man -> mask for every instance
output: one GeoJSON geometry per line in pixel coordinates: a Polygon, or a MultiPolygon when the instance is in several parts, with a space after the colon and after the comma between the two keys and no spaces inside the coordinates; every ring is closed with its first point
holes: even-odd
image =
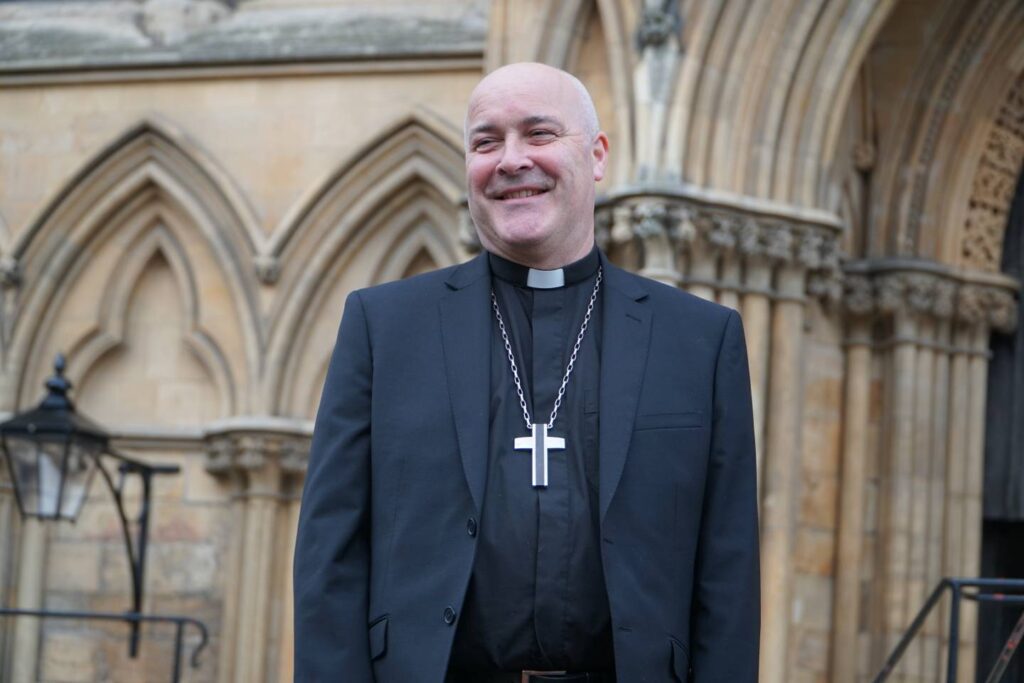
{"type": "Polygon", "coordinates": [[[584,86],[568,74],[540,64],[515,64],[492,72],[473,90],[466,119],[466,165],[470,210],[485,253],[463,265],[353,293],[347,301],[316,422],[295,554],[295,681],[479,683],[537,681],[677,681],[754,683],[757,677],[759,581],[754,459],[748,373],[741,324],[735,312],[617,269],[594,247],[594,188],[605,172],[608,144],[584,86]]]}

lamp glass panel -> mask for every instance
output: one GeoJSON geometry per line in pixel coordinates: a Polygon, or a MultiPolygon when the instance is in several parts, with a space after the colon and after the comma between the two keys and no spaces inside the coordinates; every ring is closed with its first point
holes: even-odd
{"type": "Polygon", "coordinates": [[[7,453],[12,479],[17,492],[17,496],[24,516],[39,516],[39,489],[37,461],[39,456],[39,445],[35,439],[4,435],[3,444],[7,453]]]}
{"type": "Polygon", "coordinates": [[[60,517],[72,521],[76,519],[86,498],[97,466],[95,457],[98,452],[98,448],[92,444],[84,445],[73,441],[68,449],[65,470],[64,490],[60,506],[60,517]]]}
{"type": "Polygon", "coordinates": [[[37,465],[38,469],[38,516],[43,517],[53,518],[58,516],[58,511],[61,506],[60,499],[61,495],[62,463],[67,445],[67,441],[42,441],[39,445],[37,465]]]}

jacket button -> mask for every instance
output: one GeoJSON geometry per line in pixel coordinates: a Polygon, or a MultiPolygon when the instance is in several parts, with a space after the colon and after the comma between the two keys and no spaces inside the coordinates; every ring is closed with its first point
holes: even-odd
{"type": "Polygon", "coordinates": [[[454,623],[456,616],[454,609],[450,605],[444,609],[443,614],[443,619],[446,624],[450,625],[454,623]]]}
{"type": "Polygon", "coordinates": [[[474,537],[477,535],[478,527],[477,521],[473,517],[469,517],[467,521],[466,528],[469,536],[474,537]]]}

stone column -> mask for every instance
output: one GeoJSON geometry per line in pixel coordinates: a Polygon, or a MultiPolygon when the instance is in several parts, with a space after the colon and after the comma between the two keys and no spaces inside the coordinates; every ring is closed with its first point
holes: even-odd
{"type": "Polygon", "coordinates": [[[688,248],[689,257],[688,270],[686,274],[686,290],[697,296],[711,301],[715,301],[715,284],[717,280],[716,247],[708,239],[714,228],[714,219],[711,215],[700,214],[693,221],[697,235],[688,248]]]}
{"type": "Polygon", "coordinates": [[[646,200],[633,206],[633,218],[632,232],[638,240],[641,246],[643,261],[639,273],[645,276],[675,287],[680,284],[681,276],[675,263],[675,251],[668,228],[669,216],[669,209],[666,203],[655,200],[646,200]]]}
{"type": "Polygon", "coordinates": [[[874,309],[870,281],[863,277],[853,277],[847,283],[846,306],[849,316],[847,325],[844,412],[839,514],[837,536],[835,591],[833,606],[831,681],[835,683],[855,683],[857,675],[861,593],[860,589],[865,507],[865,465],[869,456],[868,431],[870,414],[872,341],[870,315],[874,309]]]}
{"type": "Polygon", "coordinates": [[[281,657],[280,648],[285,566],[280,558],[290,543],[280,537],[281,517],[290,511],[290,499],[285,495],[286,477],[294,468],[295,452],[305,453],[305,436],[249,429],[211,434],[207,467],[213,474],[236,477],[240,484],[240,515],[239,540],[230,563],[236,568],[237,582],[230,588],[225,610],[226,631],[221,654],[223,666],[219,681],[238,683],[261,682],[278,678],[281,657]]]}
{"type": "MultiPolygon", "coordinates": [[[[18,555],[17,594],[16,606],[23,609],[37,609],[42,608],[44,567],[46,552],[46,527],[44,522],[36,518],[25,518],[22,522],[18,555]]],[[[15,621],[12,651],[13,657],[10,674],[10,683],[36,683],[38,669],[41,624],[38,619],[21,617],[15,621]]]]}
{"type": "MultiPolygon", "coordinates": [[[[873,589],[868,621],[873,644],[869,665],[873,672],[890,653],[942,576],[977,576],[980,558],[982,471],[988,336],[991,326],[1013,327],[1011,283],[975,285],[963,273],[920,261],[879,261],[848,265],[847,290],[856,289],[874,301],[848,313],[851,327],[863,312],[873,309],[881,339],[873,341],[884,363],[885,401],[881,443],[873,589]]],[[[849,651],[856,617],[849,614],[858,585],[852,574],[863,510],[857,509],[857,478],[864,476],[848,458],[859,446],[850,437],[860,429],[854,395],[860,394],[858,375],[867,361],[853,344],[848,351],[846,430],[836,585],[833,680],[854,681],[852,668],[860,655],[849,651]]],[[[890,679],[896,681],[933,681],[944,676],[949,603],[930,616],[890,679]]],[[[973,678],[975,611],[973,604],[961,603],[960,677],[965,681],[973,678]]]]}
{"type": "Polygon", "coordinates": [[[738,250],[742,254],[744,263],[741,306],[749,363],[757,465],[759,501],[763,490],[763,461],[769,361],[772,270],[761,239],[762,229],[754,218],[747,218],[739,229],[738,250]]]}
{"type": "Polygon", "coordinates": [[[762,631],[760,668],[762,683],[786,683],[791,589],[793,580],[793,546],[797,484],[796,477],[800,459],[801,408],[802,395],[801,378],[803,320],[804,268],[790,262],[782,264],[776,274],[777,299],[772,314],[770,368],[771,383],[768,389],[767,449],[764,461],[764,490],[761,515],[762,631]]]}

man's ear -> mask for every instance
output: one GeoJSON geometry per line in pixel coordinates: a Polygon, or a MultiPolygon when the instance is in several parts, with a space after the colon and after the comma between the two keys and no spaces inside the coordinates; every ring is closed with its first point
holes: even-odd
{"type": "Polygon", "coordinates": [[[605,173],[609,150],[609,141],[607,135],[602,131],[597,134],[593,143],[591,152],[592,152],[594,176],[595,182],[603,179],[605,173]]]}

